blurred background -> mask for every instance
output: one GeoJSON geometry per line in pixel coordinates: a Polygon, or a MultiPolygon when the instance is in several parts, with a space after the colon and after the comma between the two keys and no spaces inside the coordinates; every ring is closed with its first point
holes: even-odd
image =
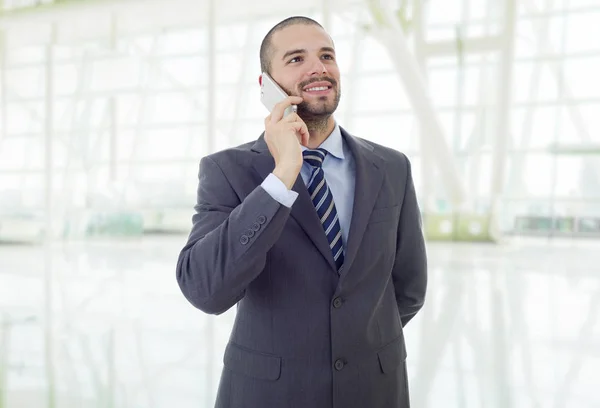
{"type": "Polygon", "coordinates": [[[201,156],[258,138],[267,112],[259,100],[259,44],[272,25],[291,15],[306,15],[320,21],[334,38],[342,75],[342,100],[335,119],[351,133],[406,153],[411,160],[428,243],[430,280],[427,304],[406,329],[411,396],[414,408],[600,407],[600,147],[600,0],[305,0],[300,2],[224,0],[3,0],[0,5],[0,408],[212,408],[235,309],[217,317],[204,315],[186,302],[175,283],[175,262],[190,230],[201,156]]]}

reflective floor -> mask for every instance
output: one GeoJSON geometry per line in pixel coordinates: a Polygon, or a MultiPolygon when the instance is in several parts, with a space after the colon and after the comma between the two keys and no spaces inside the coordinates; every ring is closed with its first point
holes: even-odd
{"type": "MultiPolygon", "coordinates": [[[[57,407],[182,408],[212,407],[221,367],[222,355],[233,319],[234,310],[217,317],[207,317],[187,303],[180,293],[175,280],[175,261],[186,236],[163,236],[106,242],[96,241],[52,246],[50,250],[34,246],[0,246],[0,408],[47,408],[54,399],[57,407]]],[[[600,241],[511,240],[501,245],[429,243],[430,281],[426,306],[406,328],[412,407],[470,408],[493,407],[585,408],[600,407],[600,241]]]]}

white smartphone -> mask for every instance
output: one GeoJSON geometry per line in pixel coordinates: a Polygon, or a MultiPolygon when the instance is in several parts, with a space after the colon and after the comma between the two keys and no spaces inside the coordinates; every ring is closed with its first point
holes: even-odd
{"type": "MultiPolygon", "coordinates": [[[[288,95],[268,74],[263,72],[262,74],[261,87],[261,100],[264,105],[271,113],[275,105],[288,97],[288,95]]],[[[292,105],[284,111],[284,117],[288,115],[293,112],[297,112],[297,105],[292,105]]]]}

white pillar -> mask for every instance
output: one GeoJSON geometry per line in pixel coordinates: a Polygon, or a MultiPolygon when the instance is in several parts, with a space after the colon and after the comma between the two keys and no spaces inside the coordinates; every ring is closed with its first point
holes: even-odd
{"type": "MultiPolygon", "coordinates": [[[[233,144],[239,144],[240,140],[236,135],[240,134],[240,121],[243,107],[246,102],[246,97],[248,90],[246,86],[245,87],[246,70],[242,69],[239,74],[237,81],[237,86],[238,94],[233,104],[233,113],[231,121],[231,125],[228,131],[226,140],[217,145],[221,147],[229,147],[233,144]]],[[[246,29],[246,43],[243,50],[242,59],[240,62],[242,67],[249,67],[252,63],[255,50],[252,43],[252,35],[254,30],[254,26],[253,22],[248,22],[246,29]]]]}
{"type": "Polygon", "coordinates": [[[492,214],[495,214],[504,186],[506,175],[506,163],[510,134],[512,92],[513,80],[514,47],[515,41],[516,7],[516,0],[506,0],[504,11],[504,30],[502,38],[503,42],[500,72],[500,78],[501,85],[499,91],[497,124],[496,128],[497,130],[493,150],[492,186],[491,190],[492,196],[492,214]]]}
{"type": "Polygon", "coordinates": [[[53,291],[52,251],[51,244],[55,237],[54,231],[53,174],[54,161],[53,152],[54,104],[54,48],[57,32],[56,24],[52,24],[50,37],[46,45],[45,60],[45,123],[44,140],[45,212],[44,263],[44,302],[43,306],[45,337],[45,366],[47,386],[47,408],[56,408],[55,382],[54,367],[55,363],[54,352],[53,291]]]}
{"type": "Polygon", "coordinates": [[[349,71],[348,69],[347,77],[344,81],[344,95],[346,106],[346,110],[344,116],[344,123],[347,128],[352,129],[354,120],[356,102],[361,96],[357,94],[358,68],[362,55],[363,45],[362,40],[363,34],[360,29],[354,32],[352,43],[352,52],[350,58],[349,71]]]}
{"type": "MultiPolygon", "coordinates": [[[[118,153],[117,148],[117,123],[118,119],[117,114],[117,99],[115,95],[111,95],[108,101],[110,134],[109,137],[109,160],[110,164],[109,171],[109,179],[112,186],[117,180],[117,157],[118,153]]],[[[111,15],[111,31],[109,47],[114,52],[116,52],[117,48],[118,25],[117,16],[114,14],[111,15]]]]}
{"type": "Polygon", "coordinates": [[[331,0],[321,0],[322,2],[322,15],[323,15],[321,23],[323,27],[324,27],[326,31],[331,31],[331,0]]]}
{"type": "Polygon", "coordinates": [[[208,153],[213,153],[215,144],[216,132],[216,53],[216,10],[217,4],[216,0],[209,0],[208,5],[208,56],[207,60],[208,80],[207,105],[207,125],[208,141],[207,146],[208,153]]]}
{"type": "Polygon", "coordinates": [[[108,101],[109,117],[109,132],[110,130],[109,139],[109,179],[110,183],[114,185],[117,180],[117,157],[118,153],[117,146],[117,105],[116,96],[111,96],[108,101]]]}
{"type": "MultiPolygon", "coordinates": [[[[216,48],[217,4],[217,0],[209,0],[208,5],[208,57],[207,61],[208,77],[207,108],[207,153],[214,153],[216,133],[216,62],[216,48]]],[[[206,334],[205,338],[207,351],[206,372],[206,406],[213,406],[215,398],[215,382],[213,378],[215,371],[214,361],[215,341],[215,326],[214,319],[207,319],[206,326],[206,334]]]]}
{"type": "MultiPolygon", "coordinates": [[[[420,203],[423,212],[427,213],[436,211],[434,188],[434,170],[435,166],[433,154],[427,143],[427,139],[421,136],[419,139],[421,162],[421,180],[419,189],[421,197],[420,203]]],[[[413,20],[415,57],[421,73],[426,76],[426,66],[424,48],[425,50],[425,22],[423,14],[424,4],[419,0],[415,0],[413,4],[413,20]]],[[[419,132],[422,136],[425,130],[419,121],[419,132]]]]}
{"type": "Polygon", "coordinates": [[[5,32],[0,30],[0,80],[1,86],[0,103],[1,115],[2,119],[0,133],[0,143],[4,137],[6,137],[8,129],[8,125],[7,102],[8,102],[7,95],[7,87],[8,85],[6,77],[6,57],[7,53],[6,48],[6,36],[5,32]]]}

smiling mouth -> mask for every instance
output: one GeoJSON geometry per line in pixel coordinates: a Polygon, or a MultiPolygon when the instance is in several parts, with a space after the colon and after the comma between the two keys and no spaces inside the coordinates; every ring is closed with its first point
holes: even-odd
{"type": "Polygon", "coordinates": [[[303,89],[304,94],[305,93],[312,94],[323,94],[327,93],[332,89],[332,85],[321,85],[319,86],[310,86],[303,89]]]}

